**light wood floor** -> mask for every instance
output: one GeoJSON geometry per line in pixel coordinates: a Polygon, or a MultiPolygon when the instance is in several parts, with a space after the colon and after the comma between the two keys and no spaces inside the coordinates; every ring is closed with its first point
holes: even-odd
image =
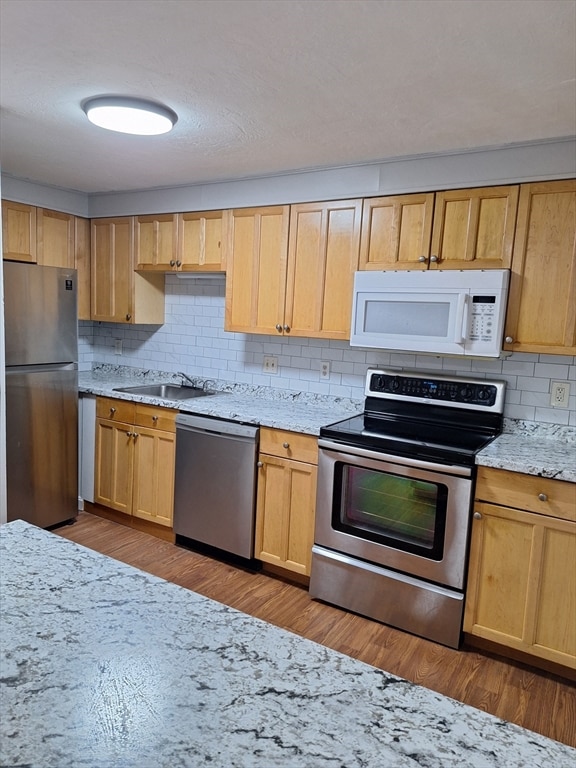
{"type": "Polygon", "coordinates": [[[455,651],[311,599],[305,588],[262,573],[253,573],[83,511],[74,524],[56,529],[55,533],[124,562],[372,665],[566,744],[576,747],[576,686],[565,679],[468,648],[455,651]]]}

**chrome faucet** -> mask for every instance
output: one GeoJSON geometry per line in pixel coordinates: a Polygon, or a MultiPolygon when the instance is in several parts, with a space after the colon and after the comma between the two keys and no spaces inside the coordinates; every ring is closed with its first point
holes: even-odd
{"type": "Polygon", "coordinates": [[[183,372],[177,372],[177,376],[178,375],[182,377],[182,384],[183,386],[185,381],[186,381],[191,385],[196,388],[198,385],[197,381],[193,380],[190,376],[183,372]]]}

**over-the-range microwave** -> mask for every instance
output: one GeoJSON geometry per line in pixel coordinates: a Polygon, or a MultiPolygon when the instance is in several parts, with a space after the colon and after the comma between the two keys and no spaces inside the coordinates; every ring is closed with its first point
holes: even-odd
{"type": "Polygon", "coordinates": [[[355,273],[350,344],[356,346],[428,354],[479,357],[497,357],[501,355],[509,280],[509,270],[439,270],[407,271],[365,271],[355,273]]]}

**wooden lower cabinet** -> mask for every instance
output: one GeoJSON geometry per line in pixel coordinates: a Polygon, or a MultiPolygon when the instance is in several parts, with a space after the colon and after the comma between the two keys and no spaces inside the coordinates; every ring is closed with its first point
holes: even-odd
{"type": "Polygon", "coordinates": [[[175,452],[175,417],[177,412],[173,410],[107,398],[98,398],[96,407],[95,502],[126,514],[171,528],[173,519],[175,452]]]}
{"type": "MultiPolygon", "coordinates": [[[[559,510],[559,516],[499,505],[493,502],[477,501],[475,507],[464,623],[466,633],[549,662],[576,670],[576,527],[574,505],[576,486],[570,483],[517,474],[514,480],[523,491],[517,497],[519,506],[529,507],[554,502],[547,511],[554,512],[555,505],[559,510]],[[524,479],[529,487],[540,488],[531,500],[524,479]]],[[[500,474],[508,476],[515,474],[496,470],[484,470],[477,486],[477,496],[492,496],[501,481],[500,474]],[[484,486],[484,476],[489,484],[484,486]]],[[[514,498],[512,488],[504,500],[508,503],[514,498]]]]}
{"type": "Polygon", "coordinates": [[[279,430],[263,428],[260,435],[260,445],[256,527],[255,557],[265,562],[304,576],[310,576],[311,550],[313,545],[317,470],[317,439],[313,436],[279,430]]]}

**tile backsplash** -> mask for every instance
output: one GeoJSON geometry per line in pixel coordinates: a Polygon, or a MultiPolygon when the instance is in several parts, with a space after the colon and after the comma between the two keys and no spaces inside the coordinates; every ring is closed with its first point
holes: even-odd
{"type": "Polygon", "coordinates": [[[363,398],[365,371],[370,367],[387,366],[395,368],[449,373],[499,379],[507,381],[505,417],[527,421],[576,426],[576,361],[575,357],[516,353],[505,359],[485,361],[381,352],[377,350],[351,348],[347,342],[317,339],[239,334],[224,331],[224,278],[180,279],[174,275],[166,275],[166,323],[161,326],[135,326],[81,321],[80,326],[80,370],[89,370],[93,362],[124,365],[170,372],[183,371],[191,375],[253,385],[355,398],[363,398]],[[550,394],[552,381],[570,381],[569,408],[550,407],[550,394]],[[277,374],[263,373],[264,356],[277,357],[277,374]],[[321,364],[329,362],[329,378],[321,378],[321,364]],[[117,340],[121,340],[122,354],[116,353],[117,340]]]}

